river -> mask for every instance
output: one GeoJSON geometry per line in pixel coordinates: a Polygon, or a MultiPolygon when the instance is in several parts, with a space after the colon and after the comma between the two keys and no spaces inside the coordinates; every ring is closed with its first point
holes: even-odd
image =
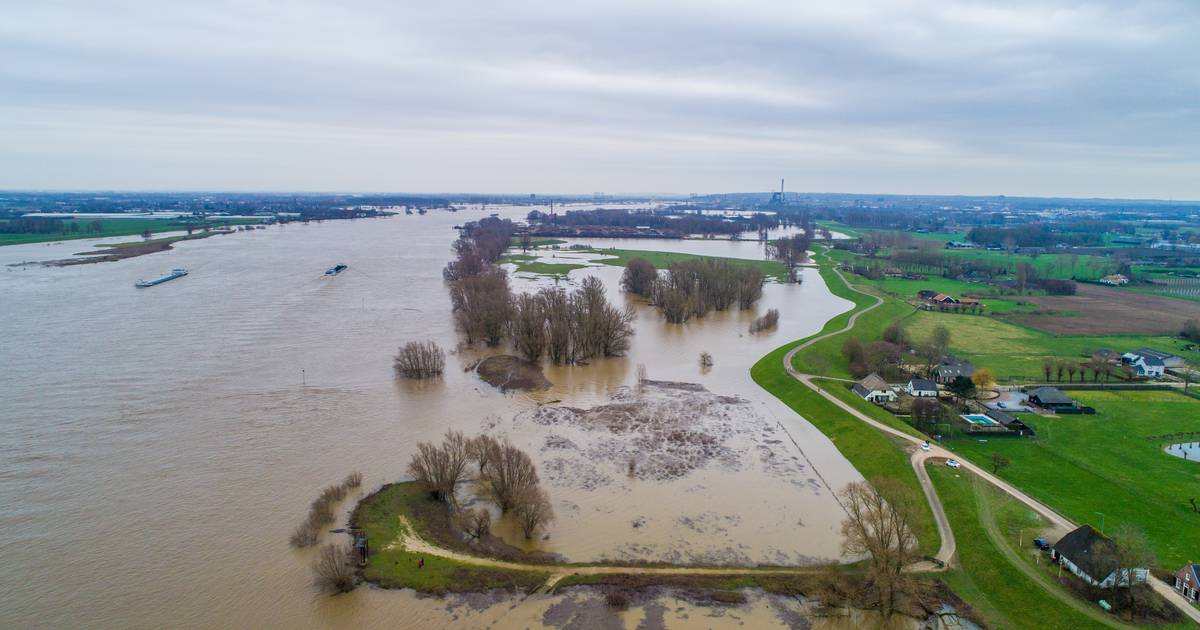
{"type": "MultiPolygon", "coordinates": [[[[554,601],[436,599],[366,588],[338,598],[316,597],[309,583],[311,552],[290,550],[286,540],[319,490],[354,469],[364,472],[366,490],[401,477],[414,445],[453,428],[476,433],[490,415],[500,420],[499,430],[537,454],[544,435],[519,419],[539,403],[557,400],[579,408],[602,404],[620,387],[634,385],[639,363],[653,379],[699,382],[716,394],[741,396],[753,410],[753,427],[777,427],[770,450],[792,462],[805,481],[765,473],[757,460],[733,471],[704,468],[681,481],[574,488],[568,483],[547,485],[559,515],[544,546],[579,562],[602,558],[711,559],[725,550],[750,561],[837,558],[839,510],[829,491],[859,476],[824,436],[752,383],[747,368],[775,346],[811,334],[850,304],[830,294],[814,270],[805,270],[803,285],[769,284],[756,310],[780,309],[780,329],[752,337],[745,330],[754,312],[717,313],[682,326],[665,324],[648,305],[637,304],[636,336],[629,357],[546,371],[555,388],[538,394],[503,394],[460,368],[482,353],[468,349],[452,354],[442,380],[418,384],[394,380],[390,362],[398,344],[429,338],[450,349],[458,344],[440,271],[451,255],[452,226],[482,216],[479,211],[417,215],[279,226],[177,244],[171,251],[116,262],[57,268],[6,265],[89,249],[93,241],[0,247],[0,399],[0,555],[8,568],[1,578],[0,627],[263,627],[517,625],[554,601]],[[189,268],[191,275],[147,290],[132,284],[177,267],[189,268]],[[321,272],[338,261],[351,269],[331,279],[321,272]],[[702,349],[716,358],[709,372],[697,364],[702,349]],[[696,528],[697,519],[716,519],[720,526],[696,528]]],[[[763,253],[754,241],[621,241],[620,247],[757,258],[763,253]]],[[[618,305],[627,301],[617,289],[620,268],[598,267],[572,272],[571,279],[598,274],[618,305]]],[[[514,289],[534,288],[548,279],[514,277],[514,289]]],[[[505,216],[521,218],[529,208],[488,208],[505,216]]]]}

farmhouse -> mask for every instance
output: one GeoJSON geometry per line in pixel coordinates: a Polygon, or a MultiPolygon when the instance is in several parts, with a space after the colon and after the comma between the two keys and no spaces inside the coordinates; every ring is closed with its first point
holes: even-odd
{"type": "Polygon", "coordinates": [[[959,359],[948,354],[934,370],[935,379],[938,383],[945,384],[950,382],[959,376],[963,376],[969,378],[973,375],[976,369],[974,365],[964,360],[959,359]]]}
{"type": "Polygon", "coordinates": [[[1115,585],[1127,585],[1132,577],[1133,583],[1143,583],[1147,580],[1149,572],[1147,568],[1138,568],[1117,570],[1116,554],[1117,548],[1115,543],[1088,524],[1084,524],[1061,539],[1052,547],[1051,558],[1091,585],[1106,589],[1115,585]]]}
{"type": "Polygon", "coordinates": [[[932,298],[928,301],[935,303],[942,304],[953,304],[958,303],[958,300],[951,296],[947,294],[937,294],[932,298]]]}
{"type": "Polygon", "coordinates": [[[910,396],[919,397],[938,397],[938,389],[936,383],[931,380],[923,378],[912,378],[905,384],[904,389],[910,396]]]}
{"type": "Polygon", "coordinates": [[[922,300],[930,300],[939,294],[937,291],[931,290],[925,289],[927,290],[921,290],[917,292],[918,298],[922,300]]]}
{"type": "Polygon", "coordinates": [[[1046,386],[1034,389],[1028,393],[1029,401],[1034,404],[1045,409],[1056,410],[1074,408],[1075,404],[1073,400],[1064,394],[1058,388],[1046,386]]]}
{"type": "Polygon", "coordinates": [[[972,298],[963,297],[958,300],[958,303],[967,306],[982,306],[982,303],[978,299],[972,298]]]}
{"type": "Polygon", "coordinates": [[[872,373],[852,387],[852,391],[864,399],[879,404],[886,402],[892,402],[897,399],[897,395],[886,382],[878,374],[872,373]]]}
{"type": "Polygon", "coordinates": [[[1193,563],[1189,563],[1176,572],[1173,585],[1174,589],[1191,601],[1196,602],[1200,601],[1200,567],[1193,563]]]}
{"type": "Polygon", "coordinates": [[[1123,354],[1121,358],[1124,363],[1131,365],[1135,365],[1139,359],[1156,359],[1161,362],[1162,366],[1166,368],[1178,368],[1184,366],[1185,360],[1181,357],[1170,353],[1148,348],[1141,348],[1136,350],[1123,354]]]}

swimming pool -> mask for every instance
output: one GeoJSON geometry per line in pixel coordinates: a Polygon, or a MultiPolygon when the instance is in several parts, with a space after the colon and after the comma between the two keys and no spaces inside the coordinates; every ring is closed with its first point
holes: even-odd
{"type": "Polygon", "coordinates": [[[999,424],[997,421],[983,414],[969,414],[960,416],[969,423],[982,426],[994,426],[999,424]]]}

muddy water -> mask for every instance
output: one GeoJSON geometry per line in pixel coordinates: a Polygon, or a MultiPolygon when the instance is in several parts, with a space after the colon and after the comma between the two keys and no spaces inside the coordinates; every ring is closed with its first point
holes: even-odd
{"type": "MultiPolygon", "coordinates": [[[[757,338],[744,333],[752,313],[724,312],[684,326],[666,325],[642,304],[630,357],[547,371],[556,388],[536,395],[503,395],[461,369],[477,352],[452,354],[445,379],[434,383],[396,382],[389,365],[397,344],[430,337],[448,348],[456,344],[440,274],[455,234],[451,227],[482,214],[461,212],[276,227],[180,244],[172,251],[116,262],[65,268],[1,267],[0,278],[0,555],[8,568],[0,578],[0,626],[194,627],[490,625],[532,605],[509,600],[471,606],[364,588],[340,599],[314,598],[308,584],[310,553],[289,550],[285,540],[318,489],[359,468],[371,486],[398,478],[415,443],[452,428],[474,431],[489,414],[501,419],[501,429],[534,449],[543,436],[518,426],[517,416],[550,399],[582,407],[605,403],[615,390],[634,383],[637,364],[645,364],[652,379],[697,381],[717,394],[743,396],[754,408],[752,425],[781,424],[779,453],[803,459],[805,478],[817,473],[835,487],[857,475],[822,435],[752,385],[746,371],[753,361],[784,341],[812,333],[848,304],[830,295],[814,273],[800,286],[770,285],[759,307],[782,310],[781,330],[757,338]],[[189,277],[139,291],[132,282],[176,267],[190,268],[189,277]],[[705,374],[696,360],[701,349],[712,352],[717,364],[705,374]],[[321,271],[339,261],[351,265],[343,275],[326,279],[321,271]]],[[[690,479],[691,494],[650,482],[599,492],[551,486],[559,516],[544,544],[576,560],[618,556],[633,542],[644,556],[699,556],[730,548],[753,560],[836,556],[836,506],[827,492],[755,472],[757,464],[732,476],[704,469],[690,479]],[[679,515],[742,513],[742,521],[721,530],[698,531],[678,523],[679,515]],[[657,527],[630,528],[639,515],[657,527]]],[[[754,258],[757,243],[644,241],[628,246],[754,258]]],[[[59,252],[87,249],[76,244],[0,247],[0,264],[60,257],[59,252]]],[[[620,270],[592,269],[613,288],[620,270]]],[[[517,288],[548,281],[514,279],[517,288]]],[[[499,211],[520,218],[525,208],[499,211]]]]}

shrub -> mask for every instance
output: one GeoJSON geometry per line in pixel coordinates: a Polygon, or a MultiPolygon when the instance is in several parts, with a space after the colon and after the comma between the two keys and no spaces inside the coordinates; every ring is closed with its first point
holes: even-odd
{"type": "Polygon", "coordinates": [[[408,378],[419,379],[429,378],[443,374],[445,363],[445,353],[434,341],[424,341],[422,342],[409,342],[400,348],[394,360],[394,370],[401,376],[408,378]]]}
{"type": "Polygon", "coordinates": [[[606,604],[611,608],[617,610],[624,610],[628,608],[629,603],[628,598],[624,593],[618,592],[609,592],[605,598],[606,604]]]}
{"type": "Polygon", "coordinates": [[[778,309],[769,309],[766,314],[754,320],[749,327],[749,332],[752,334],[771,329],[776,327],[780,315],[778,309]]]}
{"type": "Polygon", "coordinates": [[[316,575],[314,584],[320,591],[332,594],[344,593],[353,590],[357,581],[357,573],[354,566],[353,554],[348,545],[327,545],[321,548],[313,565],[313,570],[316,575]]]}

